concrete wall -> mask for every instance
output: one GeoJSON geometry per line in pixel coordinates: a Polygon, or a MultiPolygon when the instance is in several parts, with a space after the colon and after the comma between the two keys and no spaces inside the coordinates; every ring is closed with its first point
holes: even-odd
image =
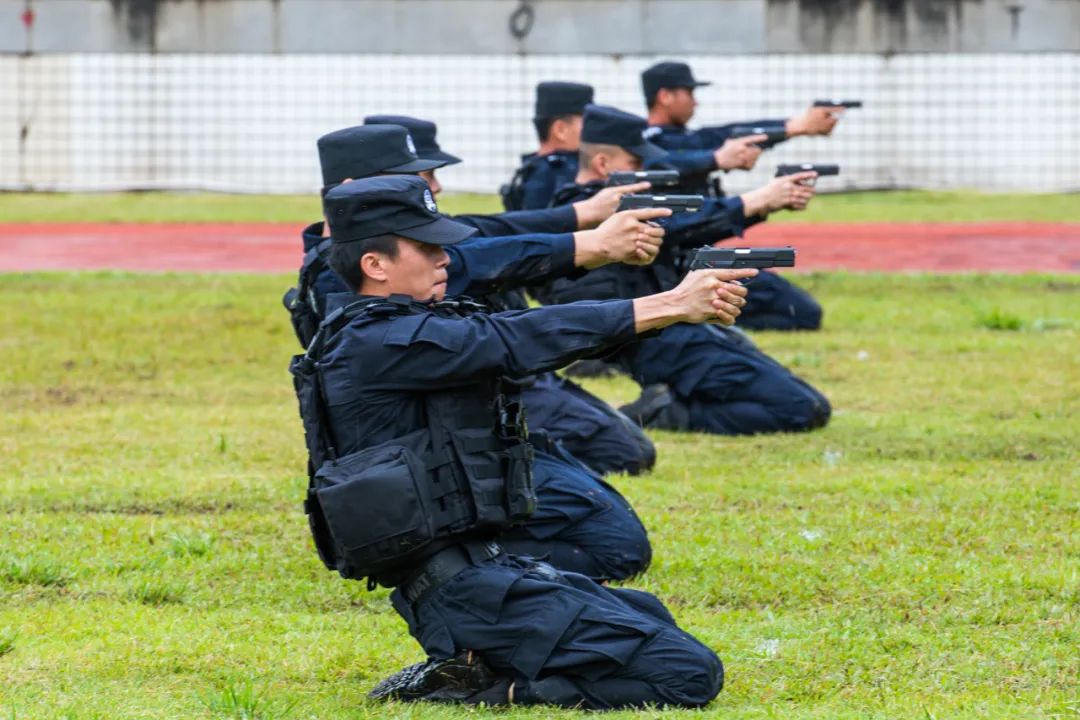
{"type": "Polygon", "coordinates": [[[71,52],[513,54],[596,54],[839,53],[1080,51],[1080,0],[0,0],[0,52],[71,52]],[[528,30],[517,37],[509,31],[511,18],[518,9],[519,30],[528,30]],[[21,20],[25,7],[33,10],[33,22],[28,29],[21,20]]]}

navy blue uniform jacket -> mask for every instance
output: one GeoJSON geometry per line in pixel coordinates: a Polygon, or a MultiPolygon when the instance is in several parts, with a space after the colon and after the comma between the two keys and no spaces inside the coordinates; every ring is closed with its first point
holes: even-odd
{"type": "MultiPolygon", "coordinates": [[[[575,360],[635,339],[633,306],[630,301],[617,300],[490,314],[478,313],[466,318],[446,317],[428,313],[372,318],[361,316],[330,338],[320,362],[332,428],[349,428],[340,438],[342,455],[390,440],[427,427],[422,392],[467,386],[489,378],[504,376],[519,377],[560,368],[575,360]]],[[[360,296],[337,294],[327,299],[327,311],[357,300],[360,296]]]]}
{"type": "Polygon", "coordinates": [[[522,155],[522,165],[516,173],[504,195],[504,205],[507,210],[514,209],[513,202],[518,203],[517,209],[529,210],[549,207],[556,191],[564,185],[572,183],[578,171],[578,152],[561,150],[542,156],[533,153],[522,155]]]}

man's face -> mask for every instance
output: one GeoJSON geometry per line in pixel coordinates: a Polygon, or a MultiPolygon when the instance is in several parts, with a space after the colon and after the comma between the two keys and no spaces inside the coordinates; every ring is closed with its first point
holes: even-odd
{"type": "Polygon", "coordinates": [[[694,94],[694,90],[690,88],[673,88],[660,91],[666,94],[666,106],[671,122],[677,125],[685,125],[692,119],[697,103],[694,94]]]}
{"type": "Polygon", "coordinates": [[[567,149],[574,149],[580,146],[583,123],[583,115],[571,115],[556,120],[552,125],[550,133],[551,139],[555,140],[560,147],[567,149]]]}
{"type": "Polygon", "coordinates": [[[445,298],[447,287],[449,257],[442,246],[401,238],[398,242],[398,256],[392,259],[382,253],[377,254],[385,281],[380,288],[380,292],[386,295],[405,294],[419,301],[435,300],[439,301],[445,298]]]}
{"type": "Polygon", "coordinates": [[[616,147],[599,155],[597,159],[602,159],[600,174],[606,179],[612,172],[627,171],[637,171],[641,169],[642,164],[640,158],[620,147],[616,147]]]}
{"type": "Polygon", "coordinates": [[[419,176],[427,182],[432,195],[437,195],[442,191],[442,186],[436,178],[434,169],[433,170],[419,172],[419,176]]]}

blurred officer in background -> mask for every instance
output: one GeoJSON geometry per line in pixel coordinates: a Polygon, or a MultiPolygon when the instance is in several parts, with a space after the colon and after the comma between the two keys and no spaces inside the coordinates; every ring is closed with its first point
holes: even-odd
{"type": "Polygon", "coordinates": [[[772,146],[760,136],[730,138],[732,129],[738,125],[784,130],[787,138],[803,135],[830,135],[843,111],[843,107],[812,107],[803,113],[791,118],[773,118],[740,122],[727,125],[691,129],[687,127],[698,105],[694,90],[713,83],[695,80],[688,65],[680,62],[666,61],[649,66],[641,75],[643,92],[648,110],[649,140],[670,152],[666,162],[680,171],[683,191],[698,194],[721,194],[719,184],[709,183],[709,177],[713,172],[739,169],[748,170],[753,168],[763,148],[772,146]]]}
{"type": "MultiPolygon", "coordinates": [[[[455,221],[467,223],[478,229],[483,236],[499,236],[534,233],[561,233],[594,228],[613,214],[622,195],[634,191],[623,188],[613,188],[602,196],[575,205],[571,208],[540,208],[491,214],[467,214],[454,216],[455,221]]],[[[364,127],[397,127],[406,129],[405,141],[408,150],[418,156],[420,160],[435,165],[417,173],[427,181],[433,194],[438,195],[443,189],[435,174],[438,168],[462,162],[459,158],[442,151],[437,142],[437,126],[431,121],[400,115],[374,115],[366,117],[364,127]]],[[[343,146],[352,147],[356,145],[355,135],[359,128],[350,128],[324,136],[323,140],[328,146],[340,142],[343,146]]],[[[375,162],[376,148],[372,142],[366,145],[363,156],[368,163],[375,162]]],[[[350,168],[347,160],[335,176],[340,176],[350,168]]]]}
{"type": "MultiPolygon", "coordinates": [[[[809,430],[824,426],[830,418],[831,406],[821,393],[759,350],[745,335],[731,329],[706,326],[675,325],[622,351],[617,357],[620,365],[645,388],[641,398],[620,410],[648,427],[730,434],[743,434],[809,430]]],[[[777,209],[802,209],[813,195],[813,189],[802,184],[813,172],[773,179],[768,185],[739,197],[707,200],[700,212],[680,215],[663,222],[667,230],[664,246],[654,264],[640,267],[611,266],[590,271],[582,277],[554,280],[536,294],[545,304],[638,297],[673,288],[682,280],[682,272],[673,261],[675,248],[725,238],[777,209]]],[[[602,186],[610,172],[638,170],[644,162],[664,156],[664,151],[642,138],[646,120],[613,108],[591,105],[585,112],[577,183],[559,192],[557,202],[577,202],[602,186]]]]}
{"type": "Polygon", "coordinates": [[[548,207],[555,191],[563,185],[572,182],[577,172],[577,158],[584,107],[593,101],[593,88],[589,85],[567,82],[549,81],[539,83],[536,90],[535,114],[533,120],[540,144],[536,152],[522,156],[522,165],[515,173],[510,182],[501,188],[500,193],[506,210],[534,209],[548,207]]]}
{"type": "MultiPolygon", "coordinates": [[[[764,134],[730,139],[731,130],[738,125],[784,130],[788,138],[800,135],[830,135],[842,111],[843,107],[811,107],[804,114],[788,119],[765,119],[691,130],[687,128],[697,104],[694,94],[695,88],[712,84],[694,79],[688,64],[668,61],[655,64],[642,73],[642,84],[649,112],[647,137],[654,143],[669,151],[663,163],[680,170],[680,191],[723,196],[719,183],[709,183],[709,175],[717,170],[752,169],[766,144],[764,134]]],[[[823,311],[820,305],[809,293],[794,286],[775,273],[765,272],[757,282],[753,302],[740,319],[740,328],[761,330],[818,330],[821,326],[823,311]]]]}

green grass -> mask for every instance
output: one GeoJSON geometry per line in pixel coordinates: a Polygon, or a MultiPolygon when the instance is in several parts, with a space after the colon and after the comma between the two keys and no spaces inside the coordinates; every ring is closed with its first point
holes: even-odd
{"type": "MultiPolygon", "coordinates": [[[[79,222],[160,223],[221,223],[271,222],[307,224],[322,216],[319,195],[243,195],[167,192],[130,192],[126,193],[0,193],[0,223],[79,222]]],[[[440,199],[443,211],[458,213],[491,213],[501,211],[501,206],[496,196],[464,194],[457,194],[440,199]]]]}
{"type": "Polygon", "coordinates": [[[889,191],[828,194],[816,197],[805,212],[782,212],[770,217],[770,222],[971,222],[1006,221],[1080,222],[1080,194],[1041,194],[910,191],[889,191]]]}
{"type": "MultiPolygon", "coordinates": [[[[307,223],[320,216],[318,196],[224,195],[220,194],[144,192],[138,193],[77,194],[0,193],[0,222],[270,222],[307,223]]],[[[776,222],[917,222],[994,221],[1037,221],[1080,222],[1080,201],[1076,194],[992,194],[965,192],[896,191],[822,195],[815,199],[806,213],[776,213],[770,220],[776,222]]],[[[440,198],[440,207],[448,213],[493,213],[502,210],[496,195],[452,194],[440,198]]]]}
{"type": "MultiPolygon", "coordinates": [[[[634,586],[658,593],[685,627],[717,650],[727,665],[728,685],[704,712],[622,712],[604,717],[831,718],[1076,718],[1080,700],[1080,277],[800,275],[827,308],[826,329],[817,334],[758,334],[760,345],[829,393],[837,412],[829,428],[806,435],[729,438],[657,432],[660,464],[650,477],[613,479],[638,509],[652,534],[655,564],[634,586]]],[[[0,275],[0,441],[5,471],[0,477],[0,718],[459,718],[489,715],[473,708],[369,705],[364,695],[377,680],[422,656],[385,597],[323,570],[312,549],[302,512],[303,442],[285,363],[297,348],[278,298],[290,277],[101,274],[0,275]]],[[[612,402],[630,401],[636,390],[625,378],[589,383],[612,402]]],[[[499,717],[579,717],[543,708],[497,713],[499,717]]]]}

